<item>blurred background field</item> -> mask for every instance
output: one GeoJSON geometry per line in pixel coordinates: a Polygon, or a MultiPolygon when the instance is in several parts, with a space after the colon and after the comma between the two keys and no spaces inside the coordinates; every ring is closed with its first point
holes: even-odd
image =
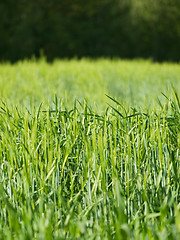
{"type": "Polygon", "coordinates": [[[179,65],[180,57],[180,0],[174,0],[159,1],[153,0],[87,0],[84,4],[84,0],[17,0],[15,4],[13,0],[0,1],[0,34],[1,38],[0,51],[0,98],[11,104],[20,104],[24,106],[38,105],[42,102],[46,106],[50,104],[55,95],[65,101],[67,105],[71,105],[75,99],[81,100],[86,99],[101,110],[106,106],[105,93],[118,98],[121,102],[134,105],[151,105],[156,102],[156,98],[161,96],[161,92],[168,94],[171,84],[178,90],[180,89],[179,77],[180,69],[179,65]]]}
{"type": "Polygon", "coordinates": [[[76,98],[80,101],[85,99],[92,105],[101,110],[105,108],[107,99],[105,94],[118,98],[123,104],[146,107],[157,103],[157,97],[163,98],[161,92],[171,95],[171,86],[173,85],[176,90],[180,91],[180,68],[179,64],[162,63],[163,64],[140,60],[133,61],[125,60],[115,60],[101,59],[92,61],[87,59],[77,60],[57,60],[50,64],[45,61],[45,59],[37,60],[20,61],[15,64],[0,64],[0,98],[11,105],[36,106],[43,103],[44,107],[52,103],[55,96],[65,101],[67,106],[71,106],[76,98]]]}

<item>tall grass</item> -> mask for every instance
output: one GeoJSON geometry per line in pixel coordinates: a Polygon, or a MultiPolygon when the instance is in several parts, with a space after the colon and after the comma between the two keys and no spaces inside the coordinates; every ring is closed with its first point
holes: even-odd
{"type": "Polygon", "coordinates": [[[86,102],[75,101],[70,109],[60,100],[56,97],[53,105],[48,108],[42,105],[31,109],[31,111],[8,106],[2,101],[0,112],[0,239],[124,239],[180,239],[180,233],[180,128],[180,107],[178,95],[174,90],[174,97],[170,98],[166,96],[165,104],[159,101],[160,108],[137,108],[125,107],[112,97],[108,96],[109,105],[103,113],[99,114],[86,102]]]}

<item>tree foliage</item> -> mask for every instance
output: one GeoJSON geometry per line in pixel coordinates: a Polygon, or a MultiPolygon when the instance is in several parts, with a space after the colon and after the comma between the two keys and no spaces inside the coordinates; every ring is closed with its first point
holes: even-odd
{"type": "Polygon", "coordinates": [[[112,57],[133,58],[137,57],[152,58],[156,61],[170,60],[173,61],[179,61],[180,43],[180,0],[174,0],[101,0],[97,1],[93,0],[86,0],[86,3],[82,0],[19,0],[15,1],[9,0],[0,2],[0,17],[1,15],[0,28],[1,43],[0,46],[0,60],[9,60],[14,61],[34,55],[38,57],[42,49],[48,60],[51,60],[58,57],[62,58],[67,57],[101,57],[99,56],[112,57]]]}

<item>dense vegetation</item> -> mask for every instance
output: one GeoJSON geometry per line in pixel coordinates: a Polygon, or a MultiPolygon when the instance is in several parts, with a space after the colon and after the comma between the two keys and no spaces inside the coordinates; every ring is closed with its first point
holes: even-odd
{"type": "Polygon", "coordinates": [[[0,51],[0,61],[6,60],[15,61],[19,59],[28,58],[33,55],[38,56],[42,49],[49,60],[59,57],[96,57],[107,57],[117,56],[123,58],[133,58],[137,57],[150,58],[156,61],[179,61],[180,43],[180,0],[129,0],[86,0],[86,4],[83,0],[18,0],[15,2],[11,0],[0,1],[0,14],[1,18],[0,25],[0,34],[1,38],[0,51]]]}
{"type": "Polygon", "coordinates": [[[171,93],[171,83],[176,89],[180,89],[180,83],[179,79],[180,73],[180,69],[179,64],[172,64],[166,63],[160,64],[149,61],[144,61],[140,60],[136,61],[127,61],[102,59],[94,61],[86,59],[82,59],[81,61],[73,60],[70,61],[66,60],[56,61],[52,64],[48,64],[43,58],[37,64],[37,60],[19,62],[13,65],[7,64],[0,64],[0,96],[2,99],[6,99],[6,103],[9,105],[25,106],[31,109],[34,104],[37,108],[41,102],[44,107],[48,107],[53,102],[55,94],[59,98],[66,102],[65,104],[71,108],[75,99],[82,101],[86,98],[93,107],[96,107],[101,110],[105,109],[107,100],[105,94],[107,94],[120,99],[123,104],[129,105],[135,107],[136,105],[149,107],[157,103],[157,97],[164,101],[161,92],[170,95],[171,93]]]}
{"type": "Polygon", "coordinates": [[[100,60],[95,62],[84,60],[80,62],[74,61],[68,62],[58,61],[51,65],[44,61],[36,62],[22,62],[12,65],[5,64],[0,67],[1,100],[0,109],[0,239],[129,239],[180,239],[180,102],[178,95],[179,89],[179,65],[165,64],[154,64],[142,61],[136,62],[100,60]],[[173,87],[169,90],[165,87],[168,83],[173,87]],[[158,94],[154,91],[156,82],[158,94]],[[64,91],[68,92],[64,101],[64,91]],[[81,101],[83,94],[87,100],[81,101]],[[152,98],[157,100],[152,104],[152,98]],[[113,97],[119,94],[118,99],[113,97]]]}

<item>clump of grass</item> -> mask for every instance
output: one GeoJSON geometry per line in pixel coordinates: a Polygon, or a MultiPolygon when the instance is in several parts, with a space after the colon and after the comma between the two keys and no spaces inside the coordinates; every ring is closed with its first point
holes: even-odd
{"type": "Polygon", "coordinates": [[[10,108],[2,101],[0,113],[0,239],[164,239],[180,239],[180,157],[179,153],[180,125],[179,119],[180,109],[178,95],[174,91],[175,99],[168,99],[166,104],[160,104],[161,110],[151,109],[145,112],[134,108],[125,108],[116,100],[108,95],[111,102],[103,114],[97,114],[87,102],[83,104],[76,101],[70,110],[64,106],[63,102],[55,98],[54,107],[44,110],[43,105],[30,111],[10,108]]]}

